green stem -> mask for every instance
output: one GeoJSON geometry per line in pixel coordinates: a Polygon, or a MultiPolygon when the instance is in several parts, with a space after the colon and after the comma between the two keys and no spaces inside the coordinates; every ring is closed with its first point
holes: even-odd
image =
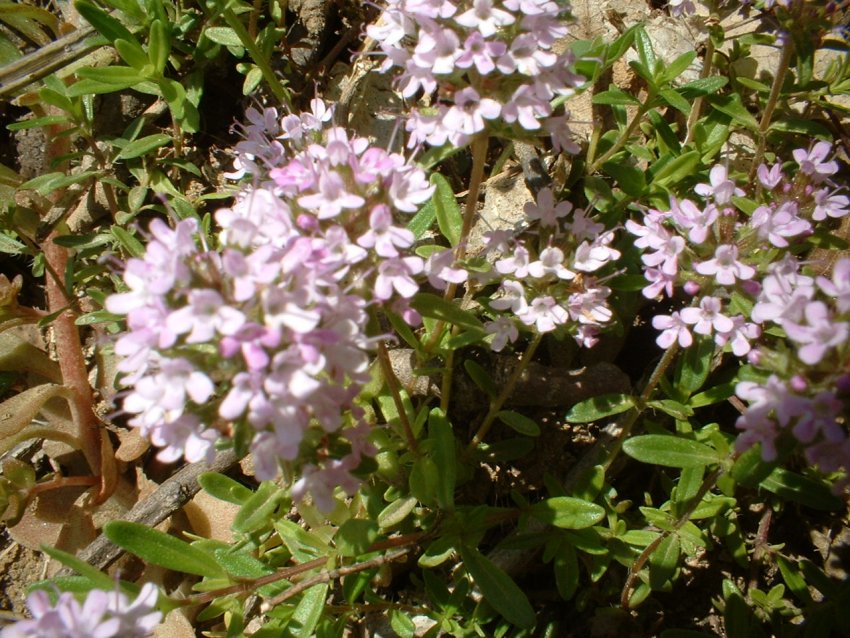
{"type": "Polygon", "coordinates": [[[264,55],[239,19],[233,12],[228,4],[221,8],[222,16],[229,26],[237,35],[254,62],[261,71],[272,92],[281,104],[291,107],[290,94],[280,81],[264,55]]]}
{"type": "Polygon", "coordinates": [[[386,344],[382,341],[378,343],[378,357],[385,380],[388,386],[408,443],[410,449],[414,454],[418,455],[418,442],[410,424],[400,392],[400,385],[394,371],[386,349],[386,344]]]}
{"type": "Polygon", "coordinates": [[[765,108],[758,129],[759,138],[756,152],[749,175],[751,182],[755,177],[758,167],[762,161],[766,144],[766,137],[774,111],[777,105],[782,88],[794,51],[793,40],[788,36],[783,44],[779,63],[765,108]]]}
{"type": "Polygon", "coordinates": [[[639,573],[648,560],[662,542],[671,534],[678,532],[689,520],[691,516],[709,490],[715,485],[722,472],[720,467],[705,478],[697,493],[690,501],[687,508],[675,522],[670,530],[664,531],[649,544],[630,567],[628,576],[621,593],[620,605],[623,609],[628,610],[631,596],[634,588],[635,582],[639,578],[639,573]]]}
{"type": "MultiPolygon", "coordinates": [[[[683,145],[689,144],[693,139],[696,124],[701,112],[703,104],[706,96],[700,95],[695,100],[688,118],[686,126],[686,137],[683,145]]],[[[710,35],[707,42],[703,68],[700,75],[700,79],[705,79],[710,75],[713,65],[713,57],[715,50],[714,41],[710,35]]]]}
{"type": "Polygon", "coordinates": [[[654,96],[650,95],[644,103],[640,105],[637,112],[623,132],[616,141],[613,146],[600,157],[590,164],[588,170],[588,174],[592,174],[596,172],[602,164],[606,162],[623,148],[637,128],[645,115],[650,109],[650,104],[654,101],[654,96]]]}
{"type": "Polygon", "coordinates": [[[520,360],[517,364],[504,387],[498,396],[491,401],[489,410],[482,423],[468,446],[469,451],[476,448],[483,440],[492,426],[498,414],[505,402],[511,395],[519,379],[532,359],[542,339],[542,334],[537,333],[520,360]]]}

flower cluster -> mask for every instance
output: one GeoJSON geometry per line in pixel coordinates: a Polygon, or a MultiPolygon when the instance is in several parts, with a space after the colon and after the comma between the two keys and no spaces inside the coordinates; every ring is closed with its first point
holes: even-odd
{"type": "Polygon", "coordinates": [[[151,635],[163,616],[155,608],[158,591],[155,585],[148,583],[143,586],[137,598],[131,604],[124,594],[116,591],[91,590],[82,606],[69,592],[60,594],[56,603],[51,605],[49,594],[43,590],[36,590],[28,596],[27,604],[33,619],[22,620],[4,628],[0,634],[0,638],[140,638],[151,635]]]}
{"type": "Polygon", "coordinates": [[[476,0],[457,2],[449,0],[390,0],[380,22],[367,28],[368,35],[376,40],[386,55],[383,71],[397,66],[401,70],[396,82],[403,96],[410,99],[420,93],[430,97],[439,91],[439,97],[431,107],[413,111],[407,121],[411,148],[420,144],[465,146],[476,134],[486,130],[512,137],[543,133],[551,136],[557,150],[577,151],[567,126],[567,114],[556,115],[551,104],[555,96],[569,96],[583,80],[570,71],[571,54],[553,52],[553,45],[567,34],[567,28],[559,18],[565,10],[552,0],[476,0]]]}
{"type": "Polygon", "coordinates": [[[160,220],[152,222],[145,256],[128,261],[123,279],[129,290],[109,297],[106,308],[127,317],[128,330],[116,343],[124,385],[129,387],[122,409],[133,416],[129,422],[160,447],[163,460],[209,458],[218,439],[233,438],[238,448],[252,450],[257,478],[270,479],[277,475],[280,461],[308,460],[294,491],[298,497],[309,491],[324,509],[332,508],[331,489],[340,484],[352,493],[358,483],[351,474],[370,450],[361,412],[353,402],[367,379],[368,351],[375,337],[367,334],[369,304],[389,304],[412,321],[417,317],[406,303],[419,289],[415,277],[427,268],[422,258],[406,254],[414,235],[394,221],[395,210],[411,214],[433,192],[422,171],[359,137],[350,138],[343,129],[326,125],[324,105],[316,101],[310,114],[279,119],[269,111],[251,114],[252,123],[240,152],[240,170],[255,173],[255,182],[239,194],[233,207],[217,211],[217,249],[210,250],[194,219],[181,220],[173,230],[160,220]],[[276,134],[279,143],[263,143],[276,134]]]}
{"type": "Polygon", "coordinates": [[[664,294],[672,298],[680,291],[692,300],[686,308],[653,318],[653,326],[662,331],[656,341],[660,347],[691,346],[695,334],[713,338],[718,346],[728,346],[734,354],[767,372],[764,383],[745,381],[738,384],[737,395],[751,406],[736,424],[742,433],[738,441],[739,450],[761,442],[765,459],[776,459],[776,439],[786,429],[805,447],[808,458],[826,471],[850,468],[850,447],[845,429],[838,424],[847,407],[835,389],[843,383],[843,349],[850,332],[850,260],[838,261],[830,278],[805,275],[792,249],[815,232],[815,223],[850,215],[850,199],[837,191],[830,179],[839,169],[828,143],[819,141],[810,148],[794,150],[795,178],[789,179],[782,164],[758,166],[757,197],[751,198],[730,179],[723,165],[712,168],[708,183],[698,184],[694,191],[704,199],[702,205],[688,199],[671,200],[670,211],[647,210],[641,225],[631,220],[625,224],[645,253],[641,256],[648,285],[642,291],[649,299],[664,294]],[[794,349],[783,354],[762,333],[768,332],[782,334],[794,349]]]}
{"type": "Polygon", "coordinates": [[[488,234],[485,254],[494,262],[491,270],[470,273],[484,283],[499,280],[499,292],[488,304],[492,310],[508,313],[497,317],[485,325],[487,331],[494,336],[491,347],[498,351],[517,339],[519,332],[514,317],[524,326],[533,328],[540,334],[568,326],[578,343],[590,348],[598,341],[597,334],[613,317],[606,301],[611,291],[593,274],[620,257],[620,252],[611,246],[615,233],[592,219],[584,209],[575,209],[569,201],[557,202],[551,188],[543,188],[534,202],[529,202],[525,208],[527,222],[536,225],[538,242],[529,241],[536,236],[534,232],[524,232],[524,240],[516,240],[507,232],[493,232],[488,234]]]}

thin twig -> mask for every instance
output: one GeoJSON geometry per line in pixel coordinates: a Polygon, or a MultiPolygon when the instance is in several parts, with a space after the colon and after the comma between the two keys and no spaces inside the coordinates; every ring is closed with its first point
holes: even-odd
{"type": "Polygon", "coordinates": [[[270,599],[264,603],[264,609],[270,609],[283,602],[316,585],[340,579],[345,576],[388,564],[402,557],[412,550],[409,546],[393,552],[351,565],[325,571],[297,583],[285,591],[270,599]]]}

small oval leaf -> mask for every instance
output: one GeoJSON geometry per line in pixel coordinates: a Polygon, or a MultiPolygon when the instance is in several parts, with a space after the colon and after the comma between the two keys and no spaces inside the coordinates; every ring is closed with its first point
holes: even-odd
{"type": "Polygon", "coordinates": [[[541,432],[540,428],[536,422],[530,418],[516,412],[508,410],[504,410],[497,413],[497,418],[517,432],[524,435],[534,437],[539,436],[541,432]]]}
{"type": "Polygon", "coordinates": [[[531,508],[531,514],[536,518],[544,522],[563,529],[582,529],[590,527],[602,520],[606,511],[599,505],[576,498],[563,496],[550,498],[535,504],[531,508]]]}
{"type": "Polygon", "coordinates": [[[719,463],[722,459],[717,451],[706,445],[693,440],[666,435],[644,435],[629,439],[623,443],[623,451],[634,459],[646,463],[668,467],[683,468],[698,467],[719,463]]]}
{"type": "Polygon", "coordinates": [[[568,422],[575,423],[587,423],[624,412],[634,407],[635,403],[634,397],[624,394],[605,394],[585,400],[573,406],[565,417],[568,422]]]}

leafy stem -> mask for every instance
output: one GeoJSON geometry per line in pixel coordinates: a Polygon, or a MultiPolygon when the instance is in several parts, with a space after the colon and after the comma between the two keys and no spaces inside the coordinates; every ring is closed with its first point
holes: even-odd
{"type": "Polygon", "coordinates": [[[777,70],[772,84],[770,93],[759,124],[758,132],[759,138],[749,175],[751,181],[755,178],[756,172],[763,159],[766,143],[767,132],[770,126],[772,116],[777,104],[794,51],[794,44],[792,38],[786,37],[783,44],[777,70]]]}
{"type": "Polygon", "coordinates": [[[281,82],[270,65],[268,59],[258,47],[248,31],[235,14],[228,3],[222,6],[220,2],[221,14],[228,25],[236,34],[267,82],[272,92],[281,104],[291,107],[291,101],[289,92],[281,82]]]}
{"type": "Polygon", "coordinates": [[[488,412],[469,445],[468,449],[473,450],[481,443],[489,431],[507,399],[511,396],[515,387],[534,355],[542,340],[542,334],[537,333],[519,361],[514,368],[508,380],[497,397],[491,401],[488,412]]]}
{"type": "Polygon", "coordinates": [[[637,129],[646,114],[652,107],[654,100],[654,95],[650,95],[639,107],[633,118],[612,146],[600,157],[594,160],[589,154],[588,159],[588,174],[593,174],[606,162],[623,148],[637,129]]]}
{"type": "Polygon", "coordinates": [[[716,483],[722,472],[722,468],[718,468],[705,478],[696,494],[690,501],[686,509],[673,524],[671,528],[661,533],[650,543],[646,547],[630,567],[628,576],[621,592],[620,604],[622,608],[627,610],[634,586],[640,572],[651,556],[666,538],[675,533],[685,525],[708,492],[716,483]]]}

